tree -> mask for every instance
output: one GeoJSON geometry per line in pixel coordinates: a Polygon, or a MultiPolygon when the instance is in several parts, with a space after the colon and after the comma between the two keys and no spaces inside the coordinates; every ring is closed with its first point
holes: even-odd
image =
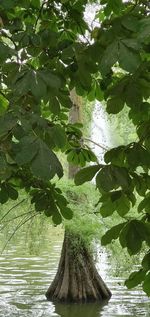
{"type": "MultiPolygon", "coordinates": [[[[96,300],[102,301],[110,299],[111,295],[110,291],[100,276],[96,268],[90,251],[89,246],[82,234],[78,229],[74,230],[67,226],[65,226],[65,231],[63,245],[60,259],[57,272],[52,283],[46,292],[46,296],[48,300],[76,302],[98,301],[96,300]]],[[[75,90],[72,90],[71,93],[72,107],[69,114],[69,122],[75,124],[80,122],[81,124],[82,100],[77,95],[75,90]]],[[[68,177],[73,179],[78,170],[79,170],[77,166],[69,163],[68,170],[68,177]]]]}
{"type": "MultiPolygon", "coordinates": [[[[87,96],[91,100],[105,100],[107,113],[116,114],[122,110],[125,104],[129,109],[129,116],[137,128],[138,139],[130,144],[112,149],[105,154],[105,165],[96,164],[80,171],[74,179],[77,185],[90,180],[96,175],[96,185],[100,193],[100,212],[103,217],[111,216],[116,210],[123,219],[122,222],[108,231],[101,240],[103,244],[109,243],[114,239],[119,239],[122,247],[126,247],[131,255],[140,252],[143,242],[147,245],[147,253],[143,259],[140,271],[132,274],[126,283],[129,288],[142,282],[144,291],[150,296],[150,258],[148,249],[150,245],[150,177],[149,173],[150,163],[150,113],[149,109],[150,85],[150,15],[150,6],[148,0],[140,0],[124,2],[120,0],[101,0],[96,16],[100,23],[98,27],[89,27],[84,18],[84,12],[89,0],[63,0],[57,1],[41,0],[0,0],[0,38],[0,74],[1,78],[0,95],[0,201],[3,205],[9,198],[16,200],[20,188],[24,188],[30,196],[37,212],[44,212],[47,216],[51,216],[55,224],[61,223],[63,217],[72,218],[72,212],[68,207],[68,203],[60,189],[56,186],[53,180],[55,176],[63,177],[63,168],[56,154],[58,150],[64,152],[69,160],[82,167],[89,161],[97,161],[93,153],[80,142],[82,135],[81,127],[75,124],[68,123],[68,111],[71,106],[69,92],[75,87],[78,95],[87,96]],[[138,213],[136,217],[130,217],[129,209],[137,203],[138,213]]],[[[94,0],[89,2],[96,4],[94,0]]]]}

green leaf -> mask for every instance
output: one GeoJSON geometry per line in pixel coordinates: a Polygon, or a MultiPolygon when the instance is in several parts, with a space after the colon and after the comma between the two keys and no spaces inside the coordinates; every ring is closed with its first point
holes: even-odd
{"type": "Polygon", "coordinates": [[[30,74],[30,82],[29,91],[30,89],[32,93],[36,99],[39,99],[43,97],[47,94],[47,89],[46,84],[42,77],[40,76],[41,74],[39,72],[33,71],[30,74]]]}
{"type": "Polygon", "coordinates": [[[129,187],[131,182],[130,175],[129,177],[128,170],[126,168],[122,167],[112,166],[112,174],[115,178],[116,179],[116,183],[123,188],[123,189],[128,190],[129,187]]]}
{"type": "Polygon", "coordinates": [[[6,184],[6,187],[5,185],[7,192],[7,193],[10,199],[11,198],[13,200],[17,200],[18,196],[18,193],[16,189],[13,189],[15,188],[10,185],[11,184],[6,184]]]}
{"type": "MultiPolygon", "coordinates": [[[[23,72],[19,74],[18,75],[18,76],[15,82],[14,87],[15,94],[19,97],[23,96],[27,94],[30,89],[31,91],[31,82],[32,84],[31,78],[33,78],[34,81],[35,79],[35,75],[34,78],[32,76],[33,72],[29,71],[25,71],[27,72],[23,72]]],[[[33,85],[34,87],[34,82],[33,85]]]]}
{"type": "Polygon", "coordinates": [[[75,184],[77,185],[81,185],[86,182],[91,181],[95,175],[99,170],[100,169],[100,165],[93,165],[91,166],[90,166],[80,170],[75,176],[75,184]]]}
{"type": "Polygon", "coordinates": [[[73,215],[73,211],[69,208],[67,207],[63,207],[62,205],[61,212],[61,213],[64,218],[69,220],[72,219],[73,215]]]}
{"type": "Polygon", "coordinates": [[[149,296],[150,296],[150,271],[146,276],[144,280],[143,287],[144,292],[149,296]]]}
{"type": "Polygon", "coordinates": [[[145,198],[141,201],[138,207],[138,212],[143,212],[141,211],[145,210],[145,212],[150,214],[150,193],[148,193],[145,198]]]}
{"type": "Polygon", "coordinates": [[[1,93],[0,95],[0,116],[2,116],[6,111],[8,107],[9,103],[9,102],[1,93]]]}
{"type": "Polygon", "coordinates": [[[115,201],[116,209],[118,213],[121,217],[123,217],[129,212],[130,208],[130,202],[128,198],[125,194],[122,193],[121,197],[117,200],[115,201]]]}
{"type": "Polygon", "coordinates": [[[8,200],[9,198],[7,190],[7,188],[5,188],[5,185],[2,185],[0,192],[0,202],[1,204],[5,204],[8,200]]]}
{"type": "Polygon", "coordinates": [[[122,7],[122,0],[110,0],[108,1],[109,5],[114,13],[118,14],[120,11],[122,7]]]}
{"type": "Polygon", "coordinates": [[[105,218],[111,216],[115,210],[115,203],[114,205],[110,199],[108,200],[102,204],[102,206],[100,208],[100,212],[102,216],[103,217],[105,218]]]}
{"type": "Polygon", "coordinates": [[[58,159],[57,157],[48,147],[42,140],[38,140],[37,143],[38,147],[38,151],[36,155],[33,159],[31,163],[31,169],[33,173],[35,176],[47,181],[52,178],[53,178],[55,174],[57,174],[59,178],[63,176],[63,170],[61,164],[58,159]]]}
{"type": "Polygon", "coordinates": [[[62,217],[59,212],[57,208],[57,206],[54,212],[52,217],[52,221],[53,221],[55,225],[58,225],[62,223],[62,217]]]}
{"type": "Polygon", "coordinates": [[[109,45],[108,46],[105,51],[102,57],[102,59],[100,65],[100,69],[101,71],[104,75],[109,73],[111,69],[112,66],[117,62],[118,58],[118,41],[115,41],[113,42],[109,45]]]}
{"type": "Polygon", "coordinates": [[[6,61],[8,57],[11,57],[13,52],[13,50],[8,46],[4,43],[3,44],[1,40],[0,45],[0,61],[1,63],[6,61]]]}
{"type": "Polygon", "coordinates": [[[145,166],[150,167],[150,152],[145,149],[144,147],[137,143],[134,143],[128,150],[127,148],[126,155],[129,166],[134,167],[141,166],[145,166]]]}
{"type": "Polygon", "coordinates": [[[144,42],[150,39],[150,20],[149,16],[147,16],[140,20],[139,25],[139,31],[138,35],[139,41],[140,39],[143,43],[144,42]]]}
{"type": "Polygon", "coordinates": [[[36,155],[38,150],[37,137],[33,136],[26,136],[22,138],[21,139],[19,143],[20,144],[15,145],[14,148],[14,153],[16,152],[15,160],[18,165],[20,166],[28,163],[32,161],[32,160],[36,155]]]}
{"type": "Polygon", "coordinates": [[[53,96],[52,96],[48,99],[50,99],[49,104],[49,109],[54,115],[58,115],[60,112],[60,104],[57,98],[53,96]]]}
{"type": "Polygon", "coordinates": [[[38,8],[40,8],[41,2],[40,0],[32,0],[32,3],[33,7],[38,8]]]}
{"type": "Polygon", "coordinates": [[[144,257],[142,261],[142,266],[144,270],[149,271],[150,269],[150,252],[148,252],[144,257]]]}
{"type": "Polygon", "coordinates": [[[133,15],[129,14],[127,14],[122,17],[122,21],[121,21],[123,26],[127,29],[131,31],[135,32],[139,30],[139,22],[138,18],[133,15]]]}
{"type": "Polygon", "coordinates": [[[107,166],[103,167],[97,175],[96,178],[96,184],[99,190],[102,190],[108,192],[111,190],[115,189],[116,187],[116,180],[112,172],[111,166],[107,166]]]}
{"type": "Polygon", "coordinates": [[[17,118],[15,117],[14,116],[11,112],[9,112],[0,117],[0,137],[3,137],[4,136],[9,132],[16,126],[17,122],[17,118]]]}
{"type": "Polygon", "coordinates": [[[120,232],[126,223],[125,221],[125,223],[121,223],[117,225],[112,227],[111,229],[107,231],[101,239],[101,244],[104,246],[111,243],[113,241],[111,240],[115,240],[118,239],[120,232]]]}
{"type": "Polygon", "coordinates": [[[55,197],[57,202],[57,206],[58,205],[60,209],[63,208],[65,208],[67,206],[68,202],[67,200],[62,194],[58,193],[55,191],[55,197]]]}
{"type": "Polygon", "coordinates": [[[133,72],[137,69],[140,64],[141,61],[139,53],[138,53],[125,45],[123,44],[125,43],[121,42],[119,44],[119,63],[120,67],[127,71],[132,73],[133,72]]]}
{"type": "Polygon", "coordinates": [[[111,163],[117,166],[122,166],[124,165],[125,157],[125,148],[124,146],[120,146],[116,148],[114,148],[106,152],[104,156],[104,159],[107,164],[110,163],[111,163]]]}
{"type": "Polygon", "coordinates": [[[113,97],[107,101],[107,112],[112,114],[116,114],[120,112],[123,108],[124,107],[124,103],[119,97],[115,96],[116,97],[113,97]]]}
{"type": "Polygon", "coordinates": [[[66,136],[65,129],[60,125],[56,125],[50,129],[50,131],[51,137],[52,137],[55,144],[58,148],[63,148],[66,144],[66,139],[67,141],[66,136]]]}
{"type": "Polygon", "coordinates": [[[137,286],[138,285],[142,283],[145,277],[146,272],[144,270],[140,269],[139,271],[132,272],[129,277],[125,282],[125,286],[126,285],[128,289],[130,289],[137,286]]]}
{"type": "Polygon", "coordinates": [[[62,84],[62,79],[57,75],[51,72],[47,69],[44,70],[40,71],[39,70],[39,75],[46,84],[49,87],[53,89],[59,90],[61,88],[62,84]]]}
{"type": "Polygon", "coordinates": [[[150,242],[150,225],[138,220],[131,220],[131,221],[127,223],[127,224],[122,230],[119,237],[120,242],[123,248],[126,247],[127,247],[129,253],[131,254],[135,254],[139,252],[142,246],[142,242],[145,241],[149,244],[150,242]]]}

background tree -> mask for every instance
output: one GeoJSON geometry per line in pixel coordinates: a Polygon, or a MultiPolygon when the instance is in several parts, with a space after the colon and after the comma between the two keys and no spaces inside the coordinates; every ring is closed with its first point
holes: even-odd
{"type": "Polygon", "coordinates": [[[126,283],[129,288],[142,282],[144,291],[150,295],[150,254],[148,250],[150,243],[150,225],[149,221],[150,205],[150,177],[149,173],[150,161],[150,127],[149,123],[150,71],[149,52],[150,38],[150,8],[149,1],[145,0],[123,2],[119,0],[102,0],[96,16],[100,23],[98,27],[91,29],[84,20],[84,12],[88,1],[84,0],[41,1],[37,0],[20,1],[16,0],[1,0],[0,5],[0,35],[1,39],[0,46],[0,106],[0,201],[3,205],[9,198],[16,200],[20,188],[24,188],[30,196],[37,212],[44,212],[47,216],[51,216],[55,224],[61,223],[63,217],[72,218],[72,211],[67,207],[68,203],[63,194],[53,181],[54,176],[63,177],[63,168],[56,154],[58,150],[65,152],[69,160],[74,162],[78,165],[83,166],[88,162],[96,159],[92,152],[80,144],[82,133],[79,126],[68,123],[68,111],[71,106],[69,92],[75,87],[78,94],[84,96],[88,95],[91,99],[105,100],[107,104],[106,111],[115,115],[122,110],[125,104],[129,107],[129,115],[137,129],[138,139],[127,145],[112,149],[105,154],[105,165],[98,164],[84,169],[78,173],[75,180],[77,185],[90,180],[96,175],[96,185],[100,193],[100,212],[103,217],[111,216],[116,210],[123,219],[122,222],[108,231],[102,239],[102,243],[106,244],[118,238],[123,248],[127,247],[131,255],[140,252],[143,242],[147,245],[147,253],[143,259],[140,271],[132,274],[126,283]],[[137,203],[138,215],[134,218],[130,216],[131,207],[137,203]]]}

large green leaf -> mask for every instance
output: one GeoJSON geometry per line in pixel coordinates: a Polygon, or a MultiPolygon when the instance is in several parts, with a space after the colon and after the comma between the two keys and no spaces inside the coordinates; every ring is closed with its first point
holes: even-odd
{"type": "Polygon", "coordinates": [[[111,114],[116,114],[120,112],[123,108],[124,107],[124,103],[120,98],[116,96],[117,97],[113,97],[107,101],[107,112],[111,114]]]}
{"type": "Polygon", "coordinates": [[[133,72],[137,69],[140,64],[141,61],[139,53],[138,53],[127,46],[122,42],[120,42],[119,45],[119,63],[120,67],[129,72],[133,72]]]}
{"type": "Polygon", "coordinates": [[[150,214],[150,193],[147,193],[146,197],[141,201],[138,207],[138,211],[141,212],[144,210],[145,210],[145,212],[150,214]]]}
{"type": "Polygon", "coordinates": [[[68,207],[65,207],[61,208],[61,213],[64,218],[69,220],[72,219],[73,215],[73,211],[69,208],[68,207]]]}
{"type": "Polygon", "coordinates": [[[30,84],[29,88],[36,99],[38,99],[44,97],[47,93],[47,87],[45,82],[42,77],[40,73],[35,71],[32,71],[30,74],[30,84]]]}
{"type": "Polygon", "coordinates": [[[38,137],[30,135],[32,136],[26,136],[22,138],[17,146],[15,144],[14,148],[14,152],[16,152],[15,160],[18,165],[20,166],[28,163],[32,161],[32,160],[35,156],[36,155],[38,150],[37,138],[38,137]]]}
{"type": "Polygon", "coordinates": [[[52,178],[53,178],[55,174],[57,174],[59,178],[63,176],[63,171],[62,166],[57,157],[48,147],[42,140],[38,140],[37,143],[38,150],[36,155],[32,161],[31,164],[31,169],[33,173],[35,176],[47,181],[52,178]]]}
{"type": "Polygon", "coordinates": [[[100,169],[100,165],[94,165],[90,166],[80,170],[75,176],[75,184],[77,185],[81,185],[86,182],[89,181],[91,181],[96,174],[99,170],[100,169]]]}
{"type": "Polygon", "coordinates": [[[118,58],[118,41],[115,41],[113,42],[109,45],[108,46],[105,51],[102,58],[101,62],[100,67],[102,73],[105,74],[109,73],[112,66],[117,62],[118,58]]]}
{"type": "Polygon", "coordinates": [[[120,242],[123,248],[126,246],[130,254],[134,254],[138,253],[141,249],[143,241],[146,241],[149,245],[150,241],[150,225],[138,220],[131,220],[131,221],[127,223],[127,224],[122,230],[119,237],[120,242]]]}
{"type": "Polygon", "coordinates": [[[115,208],[120,216],[123,217],[129,212],[130,208],[130,201],[126,195],[122,193],[121,197],[115,201],[115,208]]]}
{"type": "Polygon", "coordinates": [[[150,269],[150,252],[148,252],[144,257],[142,261],[142,266],[144,270],[149,271],[150,269]]]}
{"type": "Polygon", "coordinates": [[[65,129],[60,125],[55,125],[55,126],[51,128],[49,132],[55,144],[58,148],[63,148],[66,144],[67,139],[66,136],[65,129]]]}
{"type": "Polygon", "coordinates": [[[47,86],[53,89],[59,90],[57,89],[61,88],[62,84],[62,82],[61,78],[57,75],[53,73],[47,69],[41,71],[39,71],[39,75],[43,80],[47,86]]]}
{"type": "Polygon", "coordinates": [[[99,190],[102,190],[107,192],[116,188],[116,179],[112,172],[111,166],[105,166],[107,167],[103,167],[97,175],[96,178],[96,184],[99,190]]]}
{"type": "Polygon", "coordinates": [[[14,113],[8,112],[7,113],[0,117],[0,137],[3,137],[4,136],[9,132],[15,127],[17,123],[17,118],[12,114],[14,113]]]}
{"type": "Polygon", "coordinates": [[[131,273],[129,277],[125,282],[125,284],[128,288],[129,289],[130,289],[140,284],[141,284],[141,281],[142,283],[145,277],[146,272],[145,271],[141,269],[142,270],[136,271],[131,273]]]}
{"type": "Polygon", "coordinates": [[[150,271],[146,276],[144,280],[143,287],[144,292],[149,296],[150,296],[150,271]]]}
{"type": "Polygon", "coordinates": [[[105,236],[102,236],[101,240],[101,244],[105,246],[106,245],[111,243],[113,239],[114,240],[118,239],[120,232],[126,223],[125,221],[125,223],[121,223],[115,226],[114,226],[103,235],[105,236]]]}
{"type": "Polygon", "coordinates": [[[104,167],[103,167],[97,175],[96,178],[96,184],[99,189],[100,190],[109,191],[117,188],[121,186],[124,189],[128,189],[129,186],[131,181],[127,171],[126,168],[114,166],[112,165],[108,165],[104,167]]]}

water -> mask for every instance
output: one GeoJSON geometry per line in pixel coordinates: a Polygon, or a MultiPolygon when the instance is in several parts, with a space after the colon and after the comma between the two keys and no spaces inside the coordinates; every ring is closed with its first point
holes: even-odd
{"type": "Polygon", "coordinates": [[[102,276],[111,290],[113,295],[110,301],[101,305],[99,303],[63,305],[65,304],[55,304],[47,301],[44,295],[56,272],[62,244],[63,235],[61,230],[53,228],[49,234],[47,233],[39,240],[36,236],[35,246],[33,246],[33,237],[28,238],[28,247],[26,247],[26,234],[22,232],[18,235],[17,239],[11,241],[4,254],[0,258],[0,317],[28,317],[59,317],[108,317],[133,316],[135,317],[150,316],[150,301],[141,290],[127,290],[123,285],[124,279],[128,272],[124,272],[124,268],[119,267],[119,271],[117,275],[117,267],[118,263],[114,260],[112,262],[112,257],[107,255],[105,251],[99,250],[97,261],[97,266],[102,276]]]}

